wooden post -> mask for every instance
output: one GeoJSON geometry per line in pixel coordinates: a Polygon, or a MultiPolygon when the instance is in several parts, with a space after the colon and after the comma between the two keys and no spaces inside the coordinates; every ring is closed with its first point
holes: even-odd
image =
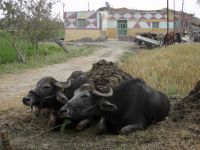
{"type": "Polygon", "coordinates": [[[9,139],[9,136],[8,131],[1,131],[0,134],[0,148],[3,150],[12,150],[9,139]]]}

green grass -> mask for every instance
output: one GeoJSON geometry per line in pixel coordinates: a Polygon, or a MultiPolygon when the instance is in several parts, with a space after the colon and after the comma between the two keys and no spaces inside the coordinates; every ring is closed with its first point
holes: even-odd
{"type": "Polygon", "coordinates": [[[8,41],[1,33],[1,30],[0,33],[0,64],[13,62],[16,58],[16,54],[15,50],[8,41]]]}
{"type": "MultiPolygon", "coordinates": [[[[62,50],[56,45],[53,46],[48,49],[47,47],[47,52],[43,51],[41,52],[44,52],[44,55],[35,55],[26,59],[26,63],[24,64],[17,62],[18,61],[14,62],[5,64],[1,64],[0,67],[0,74],[21,72],[23,70],[34,68],[41,67],[44,65],[48,65],[62,62],[66,61],[71,58],[74,57],[82,56],[86,56],[92,53],[94,49],[90,46],[85,46],[79,47],[69,46],[67,47],[71,49],[70,53],[67,53],[62,50]],[[53,48],[57,47],[57,51],[53,48]],[[48,55],[45,54],[48,53],[48,55]]],[[[43,46],[45,47],[44,44],[43,46]]]]}
{"type": "Polygon", "coordinates": [[[37,50],[33,47],[31,43],[21,40],[16,39],[16,44],[22,51],[22,52],[26,59],[26,63],[25,64],[21,64],[17,57],[16,51],[12,46],[8,39],[12,41],[12,37],[11,35],[7,33],[3,33],[3,31],[0,31],[0,74],[21,72],[19,71],[32,68],[40,67],[47,64],[53,64],[62,62],[67,60],[72,57],[84,56],[89,54],[93,52],[94,47],[88,46],[74,47],[76,46],[66,46],[70,51],[70,53],[63,52],[65,51],[55,43],[51,42],[40,42],[39,45],[39,50],[37,50]]]}
{"type": "Polygon", "coordinates": [[[187,44],[175,45],[164,48],[152,50],[146,51],[148,50],[143,50],[136,53],[130,53],[125,55],[122,60],[121,68],[131,74],[135,77],[139,77],[144,79],[149,85],[166,93],[169,95],[187,95],[189,91],[193,88],[198,80],[200,80],[200,44],[196,44],[187,44]]]}
{"type": "MultiPolygon", "coordinates": [[[[16,40],[15,44],[16,42],[17,47],[21,49],[24,56],[28,59],[33,56],[36,55],[44,56],[49,55],[63,51],[62,48],[61,48],[54,43],[44,42],[40,42],[39,45],[39,50],[36,50],[33,45],[29,42],[22,40],[16,40]]],[[[0,32],[0,64],[12,63],[18,61],[16,53],[16,51],[8,40],[12,41],[12,36],[10,36],[7,32],[6,34],[1,31],[0,32]]]]}

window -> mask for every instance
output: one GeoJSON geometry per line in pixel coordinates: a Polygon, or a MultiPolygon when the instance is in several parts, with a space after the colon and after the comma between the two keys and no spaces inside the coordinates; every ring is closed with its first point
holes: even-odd
{"type": "Polygon", "coordinates": [[[78,20],[77,24],[78,28],[85,28],[86,26],[86,20],[84,19],[78,19],[78,20]]]}
{"type": "Polygon", "coordinates": [[[159,28],[159,22],[152,22],[152,28],[159,28]]]}

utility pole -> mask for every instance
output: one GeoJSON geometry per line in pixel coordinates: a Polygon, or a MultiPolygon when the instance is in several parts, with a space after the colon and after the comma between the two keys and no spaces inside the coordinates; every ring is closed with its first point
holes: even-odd
{"type": "Polygon", "coordinates": [[[175,25],[176,19],[175,14],[176,16],[175,7],[175,0],[173,0],[174,4],[174,34],[175,32],[175,25]]]}
{"type": "Polygon", "coordinates": [[[169,1],[167,0],[167,35],[169,32],[169,1]]]}
{"type": "Polygon", "coordinates": [[[65,16],[64,14],[65,12],[64,11],[65,7],[65,3],[63,1],[63,20],[65,16]]]}
{"type": "Polygon", "coordinates": [[[181,21],[181,31],[183,34],[184,30],[184,11],[183,13],[184,7],[184,0],[182,0],[182,8],[181,21]]]}
{"type": "Polygon", "coordinates": [[[88,0],[88,11],[90,11],[90,7],[89,2],[88,0]]]}

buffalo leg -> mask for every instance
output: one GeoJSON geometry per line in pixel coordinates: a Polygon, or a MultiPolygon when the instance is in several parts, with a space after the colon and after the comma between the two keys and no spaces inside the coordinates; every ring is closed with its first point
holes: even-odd
{"type": "Polygon", "coordinates": [[[57,118],[53,113],[53,111],[50,115],[50,117],[48,123],[48,127],[55,127],[56,126],[56,122],[57,118]]]}
{"type": "Polygon", "coordinates": [[[97,130],[97,134],[102,134],[106,132],[107,128],[105,121],[105,118],[102,117],[98,125],[97,130]]]}
{"type": "Polygon", "coordinates": [[[41,112],[39,113],[43,116],[42,117],[46,118],[50,116],[53,110],[46,108],[40,110],[41,112]]]}
{"type": "Polygon", "coordinates": [[[82,131],[86,128],[91,124],[91,120],[89,119],[85,119],[81,121],[76,125],[76,130],[78,131],[82,131]]]}
{"type": "Polygon", "coordinates": [[[131,125],[124,126],[120,131],[120,133],[126,135],[131,133],[137,130],[142,130],[144,128],[142,124],[129,124],[131,125]]]}

